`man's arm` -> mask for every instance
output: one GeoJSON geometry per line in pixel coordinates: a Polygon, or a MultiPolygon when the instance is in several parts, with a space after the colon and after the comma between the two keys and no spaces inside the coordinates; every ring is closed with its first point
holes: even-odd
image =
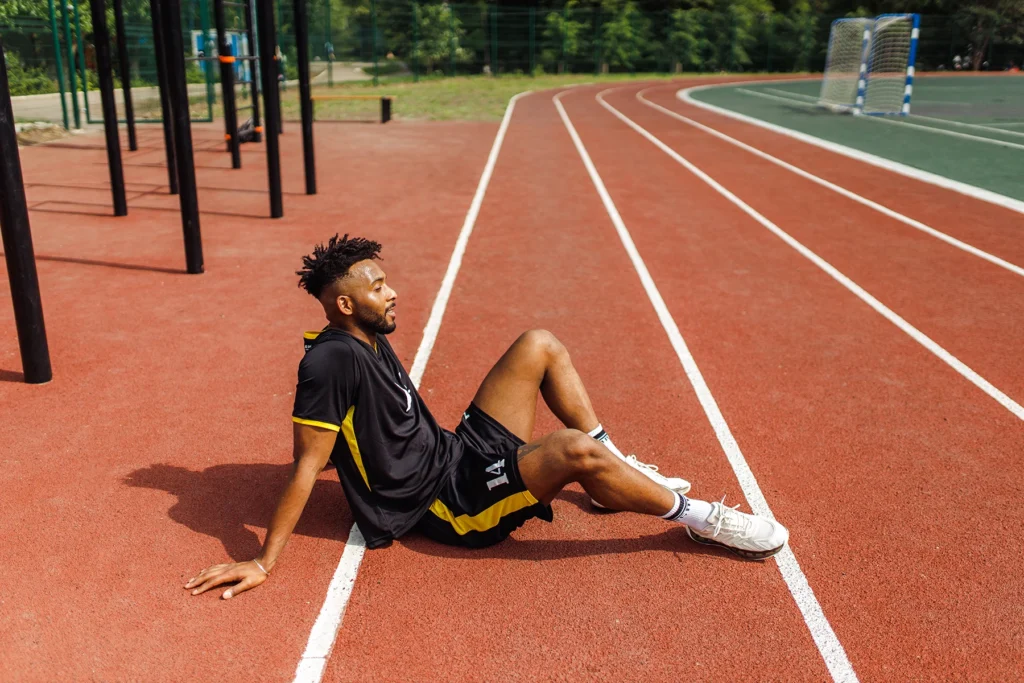
{"type": "Polygon", "coordinates": [[[266,539],[260,555],[252,561],[214,565],[204,570],[184,585],[185,589],[193,589],[191,594],[196,595],[221,585],[238,582],[221,596],[227,599],[263,583],[272,569],[285,546],[307,502],[318,475],[326,465],[336,442],[337,432],[331,430],[295,423],[293,427],[294,441],[294,469],[287,486],[280,499],[269,526],[266,539]]]}

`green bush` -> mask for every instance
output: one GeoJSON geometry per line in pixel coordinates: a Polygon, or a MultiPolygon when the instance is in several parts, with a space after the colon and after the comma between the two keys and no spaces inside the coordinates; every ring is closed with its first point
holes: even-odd
{"type": "Polygon", "coordinates": [[[12,96],[28,95],[58,92],[57,82],[51,78],[45,69],[39,68],[24,68],[18,56],[9,52],[6,56],[7,66],[7,73],[12,96]]]}

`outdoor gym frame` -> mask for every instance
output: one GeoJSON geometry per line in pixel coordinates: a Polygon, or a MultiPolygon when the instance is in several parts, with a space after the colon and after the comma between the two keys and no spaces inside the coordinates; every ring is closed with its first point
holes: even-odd
{"type": "MultiPolygon", "coordinates": [[[[44,383],[53,379],[42,308],[3,45],[0,40],[0,227],[11,290],[25,382],[44,383]]],[[[152,17],[170,194],[179,195],[187,273],[202,274],[204,268],[183,43],[181,28],[181,0],[149,0],[152,17]]],[[[262,136],[266,146],[271,217],[279,218],[283,213],[278,137],[281,129],[278,77],[279,69],[272,0],[249,0],[256,3],[260,55],[269,55],[270,68],[260,68],[266,123],[262,136]]],[[[90,0],[112,195],[115,216],[128,215],[114,89],[105,0],[90,0]]],[[[307,194],[316,194],[316,185],[308,59],[308,35],[306,0],[294,0],[301,104],[304,169],[307,194]]],[[[129,79],[124,41],[122,0],[112,0],[118,27],[118,40],[131,150],[136,148],[129,79]]],[[[219,34],[223,35],[223,0],[214,0],[219,34]]],[[[238,152],[236,135],[233,154],[238,152]]]]}

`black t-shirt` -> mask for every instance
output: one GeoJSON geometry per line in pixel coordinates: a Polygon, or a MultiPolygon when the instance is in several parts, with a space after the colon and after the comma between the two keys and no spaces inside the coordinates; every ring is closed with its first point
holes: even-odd
{"type": "Polygon", "coordinates": [[[441,429],[425,405],[385,337],[376,335],[376,349],[342,331],[327,327],[319,333],[305,333],[306,352],[299,366],[293,421],[340,432],[330,460],[336,465],[346,497],[369,549],[382,546],[411,529],[426,512],[462,455],[462,444],[453,434],[441,429]]]}

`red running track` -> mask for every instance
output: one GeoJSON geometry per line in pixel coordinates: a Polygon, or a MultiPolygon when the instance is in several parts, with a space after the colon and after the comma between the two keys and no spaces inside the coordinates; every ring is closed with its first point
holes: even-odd
{"type": "MultiPolygon", "coordinates": [[[[58,382],[34,389],[19,384],[13,334],[0,335],[2,442],[18,444],[16,456],[5,454],[2,535],[17,551],[0,569],[7,592],[0,603],[1,678],[290,680],[352,521],[335,484],[322,482],[272,581],[229,603],[180,591],[188,572],[220,558],[253,554],[288,464],[288,411],[301,330],[319,325],[314,305],[293,287],[296,256],[334,231],[368,232],[386,243],[385,266],[404,303],[395,345],[408,366],[493,136],[494,126],[400,126],[369,130],[318,125],[318,139],[364,164],[321,163],[321,196],[288,195],[285,221],[253,220],[267,212],[259,147],[247,147],[244,172],[228,172],[225,153],[199,154],[208,272],[199,279],[183,276],[174,200],[158,193],[165,175],[156,138],[131,161],[133,221],[70,214],[108,212],[99,150],[80,152],[82,166],[67,167],[68,150],[37,148],[24,153],[30,189],[34,229],[58,382]]],[[[795,555],[860,679],[906,678],[1007,679],[1024,664],[1015,549],[1021,545],[1020,481],[1014,470],[1024,445],[1021,421],[595,102],[596,88],[578,88],[562,100],[775,514],[790,527],[795,555]]],[[[747,563],[689,542],[680,528],[636,515],[595,513],[578,487],[555,500],[555,524],[533,521],[500,546],[477,552],[453,550],[414,536],[365,556],[324,680],[676,680],[823,680],[830,676],[775,562],[747,563]]],[[[442,423],[453,428],[489,365],[524,328],[547,327],[565,341],[616,444],[694,482],[694,496],[742,503],[741,489],[547,92],[519,100],[420,390],[442,423]]],[[[847,200],[637,102],[633,85],[608,94],[608,101],[709,173],[1018,401],[1024,398],[1016,340],[1024,323],[1015,276],[847,200]]],[[[682,104],[672,97],[681,82],[652,90],[650,98],[1019,265],[1024,261],[1008,213],[682,104]]],[[[298,155],[285,153],[291,192],[301,192],[298,155]]],[[[9,307],[0,307],[0,329],[12,329],[9,307]]],[[[537,433],[557,427],[542,409],[537,433]]]]}

